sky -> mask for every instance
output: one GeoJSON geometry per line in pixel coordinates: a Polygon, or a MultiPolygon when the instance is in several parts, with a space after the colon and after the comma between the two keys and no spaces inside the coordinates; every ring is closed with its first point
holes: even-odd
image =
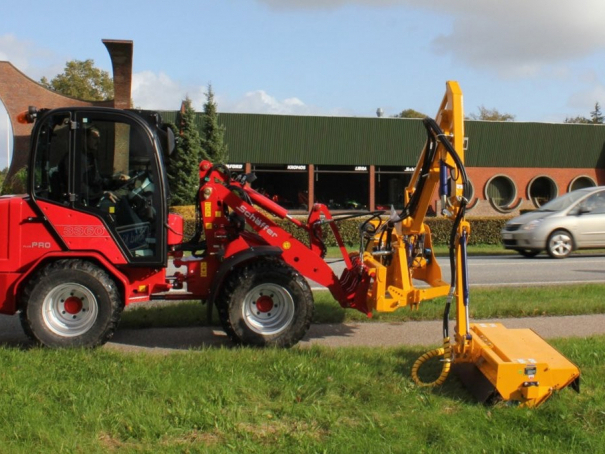
{"type": "MultiPolygon", "coordinates": [[[[138,108],[176,110],[187,95],[196,110],[202,110],[210,84],[220,112],[373,117],[380,107],[388,117],[410,108],[434,116],[448,80],[458,80],[463,92],[466,114],[478,113],[479,106],[514,115],[517,122],[562,122],[568,117],[589,116],[596,104],[605,105],[605,1],[594,0],[318,0],[110,0],[91,3],[79,0],[64,0],[60,2],[14,2],[0,14],[0,60],[7,60],[35,81],[44,76],[50,79],[63,71],[66,61],[93,59],[96,66],[111,73],[111,63],[102,39],[133,40],[134,48],[132,99],[138,108]]],[[[0,169],[9,161],[6,116],[0,104],[0,169]]]]}

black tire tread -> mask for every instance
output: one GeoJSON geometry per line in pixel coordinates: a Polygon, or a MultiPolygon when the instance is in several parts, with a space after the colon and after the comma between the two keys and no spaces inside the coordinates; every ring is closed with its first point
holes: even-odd
{"type": "Polygon", "coordinates": [[[240,267],[233,270],[230,275],[226,278],[216,301],[217,310],[222,327],[227,335],[235,344],[242,345],[289,348],[299,342],[309,330],[313,317],[313,294],[307,282],[301,274],[282,260],[271,257],[267,257],[247,263],[240,267]],[[298,308],[295,317],[294,327],[274,337],[257,338],[253,340],[243,339],[238,334],[229,313],[230,303],[233,299],[236,290],[250,285],[258,274],[266,275],[277,273],[296,285],[303,293],[302,303],[311,306],[300,308],[303,312],[301,320],[296,320],[300,315],[298,308]]]}
{"type": "Polygon", "coordinates": [[[122,300],[116,283],[104,270],[93,263],[82,259],[60,259],[45,266],[32,275],[25,286],[20,298],[20,321],[26,335],[36,343],[50,347],[80,347],[93,348],[104,344],[113,337],[119,323],[123,307],[122,300]],[[38,337],[35,333],[35,329],[27,316],[27,307],[37,286],[44,280],[51,279],[53,274],[60,271],[69,271],[84,272],[100,283],[108,294],[111,306],[110,311],[110,317],[101,334],[94,339],[87,340],[79,338],[65,338],[51,345],[38,337]]]}

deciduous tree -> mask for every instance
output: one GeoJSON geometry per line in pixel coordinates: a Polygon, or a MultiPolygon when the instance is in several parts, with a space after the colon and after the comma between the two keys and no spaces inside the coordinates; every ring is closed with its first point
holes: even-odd
{"type": "Polygon", "coordinates": [[[586,124],[603,124],[605,121],[605,117],[601,111],[600,105],[597,101],[595,104],[594,110],[590,112],[590,118],[582,116],[573,117],[569,117],[565,119],[565,123],[586,124]]]}
{"type": "Polygon", "coordinates": [[[49,81],[45,76],[39,81],[42,85],[49,89],[64,95],[84,100],[93,101],[100,101],[113,99],[114,95],[114,91],[113,80],[108,72],[95,67],[93,59],[88,59],[83,61],[77,60],[68,61],[66,65],[63,73],[59,74],[49,81]]]}
{"type": "Polygon", "coordinates": [[[473,113],[469,114],[469,118],[473,120],[492,121],[501,121],[506,122],[515,120],[515,115],[499,112],[496,108],[490,109],[486,108],[486,107],[482,105],[478,107],[478,113],[473,113]]]}
{"type": "Polygon", "coordinates": [[[428,115],[426,115],[413,109],[406,109],[397,115],[394,116],[397,118],[424,118],[428,115]]]}

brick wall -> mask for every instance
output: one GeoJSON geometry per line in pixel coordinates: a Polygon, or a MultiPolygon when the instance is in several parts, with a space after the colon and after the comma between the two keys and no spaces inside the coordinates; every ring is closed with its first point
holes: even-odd
{"type": "Polygon", "coordinates": [[[92,103],[64,96],[47,89],[22,73],[9,62],[0,61],[0,98],[4,104],[10,118],[13,130],[14,140],[13,156],[9,175],[27,164],[29,152],[29,136],[33,125],[18,123],[17,118],[18,114],[27,110],[30,105],[42,108],[54,108],[68,105],[81,106],[89,106],[94,104],[92,103]]]}
{"type": "Polygon", "coordinates": [[[467,173],[474,189],[474,199],[478,199],[478,204],[468,214],[474,216],[495,215],[494,211],[486,197],[487,184],[492,177],[499,175],[507,176],[514,183],[517,193],[513,207],[520,198],[521,204],[508,214],[517,215],[523,209],[536,209],[529,192],[530,184],[534,178],[544,176],[549,178],[556,184],[559,196],[569,192],[570,185],[577,177],[588,177],[598,185],[605,184],[605,170],[592,168],[580,169],[556,168],[508,168],[486,167],[467,168],[467,173]]]}

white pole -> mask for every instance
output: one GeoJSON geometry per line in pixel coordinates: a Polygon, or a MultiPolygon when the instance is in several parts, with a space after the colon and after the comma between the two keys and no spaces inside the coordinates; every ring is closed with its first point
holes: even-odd
{"type": "Polygon", "coordinates": [[[6,142],[7,146],[6,149],[7,165],[7,169],[10,165],[10,159],[11,151],[10,147],[11,129],[10,117],[9,116],[7,111],[6,114],[6,121],[7,125],[6,134],[6,142]]]}

